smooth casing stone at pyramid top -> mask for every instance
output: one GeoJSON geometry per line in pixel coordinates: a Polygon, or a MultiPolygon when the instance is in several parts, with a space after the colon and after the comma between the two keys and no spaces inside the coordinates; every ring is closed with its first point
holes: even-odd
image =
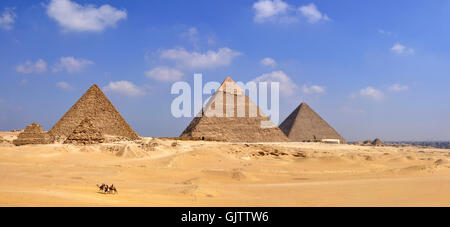
{"type": "Polygon", "coordinates": [[[231,78],[227,77],[222,84],[216,91],[202,110],[191,122],[181,135],[180,138],[190,138],[216,141],[237,142],[287,142],[289,140],[283,133],[262,111],[256,104],[251,101],[245,93],[231,78]],[[221,116],[216,116],[219,111],[221,116]],[[230,98],[233,102],[227,102],[230,98]],[[217,107],[223,107],[218,109],[217,107]]]}

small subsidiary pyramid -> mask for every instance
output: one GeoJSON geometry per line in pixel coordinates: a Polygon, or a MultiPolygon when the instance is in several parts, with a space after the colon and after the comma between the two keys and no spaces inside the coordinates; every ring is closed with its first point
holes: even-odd
{"type": "Polygon", "coordinates": [[[106,140],[105,139],[102,133],[94,126],[92,122],[89,118],[85,118],[75,129],[68,137],[65,141],[64,143],[67,144],[85,145],[102,143],[106,140]]]}
{"type": "Polygon", "coordinates": [[[32,123],[32,124],[27,126],[22,133],[19,134],[17,139],[13,141],[13,145],[20,146],[30,144],[47,144],[50,142],[50,138],[40,125],[36,123],[32,123]]]}
{"type": "Polygon", "coordinates": [[[89,118],[95,127],[104,135],[116,136],[134,140],[139,138],[138,134],[136,134],[97,85],[92,85],[85,93],[53,127],[49,132],[50,136],[55,140],[65,140],[84,119],[89,118]]]}
{"type": "Polygon", "coordinates": [[[385,144],[378,138],[376,138],[371,144],[374,146],[382,146],[385,144]]]}
{"type": "Polygon", "coordinates": [[[212,96],[202,110],[191,122],[181,135],[180,138],[189,138],[218,141],[235,142],[285,142],[289,140],[278,127],[267,117],[264,114],[256,104],[251,101],[245,93],[231,78],[227,77],[221,85],[212,96]]]}
{"type": "Polygon", "coordinates": [[[305,103],[302,103],[279,125],[280,129],[288,136],[291,141],[300,142],[310,142],[326,140],[332,139],[336,140],[337,139],[342,143],[346,143],[345,139],[341,136],[324,120],[312,109],[305,103]]]}

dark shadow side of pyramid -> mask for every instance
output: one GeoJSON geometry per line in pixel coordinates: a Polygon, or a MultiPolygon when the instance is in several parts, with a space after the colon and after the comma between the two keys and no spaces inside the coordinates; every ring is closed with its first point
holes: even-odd
{"type": "Polygon", "coordinates": [[[66,139],[84,119],[89,118],[97,129],[104,135],[117,136],[133,140],[139,138],[139,135],[132,129],[97,85],[92,85],[85,93],[53,127],[49,132],[49,135],[55,140],[66,139]]]}
{"type": "Polygon", "coordinates": [[[251,101],[245,93],[231,78],[227,77],[219,88],[215,92],[199,114],[193,119],[189,125],[183,132],[180,137],[185,138],[230,142],[285,142],[290,140],[284,134],[269,118],[265,116],[261,109],[257,105],[251,101]],[[223,108],[223,116],[220,117],[207,114],[211,111],[217,111],[215,107],[221,105],[223,108]],[[235,99],[232,107],[228,106],[231,112],[235,113],[231,116],[226,114],[227,104],[226,102],[227,98],[235,99]],[[238,104],[241,108],[246,110],[242,115],[237,114],[238,110],[238,104]],[[257,110],[256,114],[250,115],[249,112],[250,108],[257,110]],[[245,102],[239,102],[236,100],[245,100],[245,102]],[[227,86],[231,87],[228,91],[227,86]],[[262,121],[264,126],[262,128],[262,121]]]}
{"type": "Polygon", "coordinates": [[[320,141],[326,139],[339,139],[341,143],[346,143],[345,139],[341,136],[323,119],[312,109],[305,103],[301,103],[280,125],[279,128],[288,136],[291,141],[298,142],[309,142],[320,141]]]}

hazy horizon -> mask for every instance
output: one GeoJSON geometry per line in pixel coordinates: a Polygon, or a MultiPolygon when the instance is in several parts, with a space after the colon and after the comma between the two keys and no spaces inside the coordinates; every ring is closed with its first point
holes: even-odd
{"type": "Polygon", "coordinates": [[[378,138],[387,141],[450,141],[450,93],[448,87],[450,83],[450,2],[442,0],[432,1],[363,1],[349,0],[344,3],[336,1],[251,0],[146,1],[66,0],[20,1],[4,0],[0,5],[0,131],[20,129],[36,121],[48,131],[93,83],[98,84],[127,121],[141,136],[178,137],[193,118],[174,118],[170,111],[171,102],[177,96],[169,93],[173,82],[185,81],[193,86],[193,73],[202,73],[204,83],[211,81],[221,82],[228,76],[237,81],[279,81],[281,89],[279,124],[302,102],[306,102],[348,141],[359,141],[378,138]]]}

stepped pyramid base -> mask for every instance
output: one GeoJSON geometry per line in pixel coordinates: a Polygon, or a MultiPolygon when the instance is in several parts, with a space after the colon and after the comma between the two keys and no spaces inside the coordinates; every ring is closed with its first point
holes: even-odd
{"type": "Polygon", "coordinates": [[[19,134],[17,139],[13,141],[13,144],[17,146],[27,145],[38,144],[47,144],[51,141],[50,137],[43,129],[40,125],[36,123],[32,123],[31,125],[27,126],[23,132],[19,134]]]}

